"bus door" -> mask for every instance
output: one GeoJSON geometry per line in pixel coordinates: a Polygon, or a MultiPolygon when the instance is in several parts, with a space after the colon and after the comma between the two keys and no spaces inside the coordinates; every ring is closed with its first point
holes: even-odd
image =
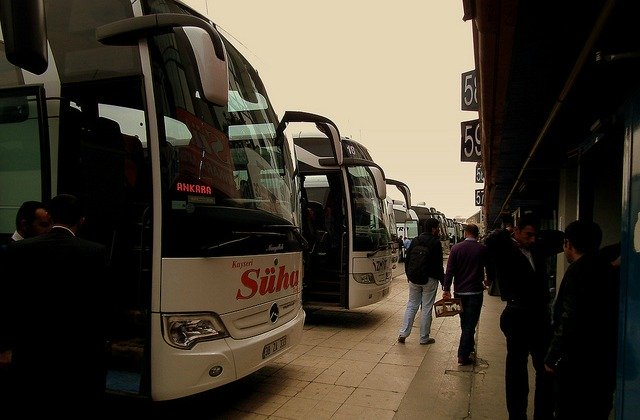
{"type": "Polygon", "coordinates": [[[308,307],[313,305],[347,307],[347,245],[349,241],[347,226],[347,205],[344,175],[340,166],[344,159],[342,146],[338,129],[333,122],[321,116],[309,113],[288,111],[283,117],[281,124],[286,125],[293,123],[315,123],[314,135],[294,138],[296,158],[299,163],[299,169],[301,200],[301,232],[307,244],[305,255],[305,267],[303,279],[303,300],[308,307]]]}

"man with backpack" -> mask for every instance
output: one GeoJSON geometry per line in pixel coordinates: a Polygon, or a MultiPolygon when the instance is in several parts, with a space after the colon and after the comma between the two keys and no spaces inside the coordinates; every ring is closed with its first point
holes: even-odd
{"type": "Polygon", "coordinates": [[[420,344],[425,345],[434,343],[435,339],[429,336],[432,320],[432,310],[439,284],[443,282],[444,274],[442,245],[439,239],[439,221],[434,218],[429,218],[424,223],[423,233],[413,239],[407,251],[405,263],[405,271],[408,279],[409,293],[403,324],[398,337],[398,343],[404,343],[406,338],[410,335],[414,320],[419,307],[422,306],[422,311],[420,331],[420,344]]]}

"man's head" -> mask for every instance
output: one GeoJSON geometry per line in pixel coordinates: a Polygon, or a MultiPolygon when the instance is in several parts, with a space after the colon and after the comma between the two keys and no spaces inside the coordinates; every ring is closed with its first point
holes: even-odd
{"type": "Polygon", "coordinates": [[[503,214],[501,218],[501,228],[504,229],[508,230],[509,232],[513,232],[514,228],[514,220],[511,214],[503,214]]]}
{"type": "Polygon", "coordinates": [[[467,237],[478,238],[479,234],[479,229],[477,225],[472,223],[468,223],[470,224],[465,225],[464,230],[463,230],[465,238],[467,237]]]}
{"type": "Polygon", "coordinates": [[[438,219],[434,218],[429,218],[425,220],[424,227],[424,232],[437,236],[439,233],[439,223],[438,219]]]}
{"type": "Polygon", "coordinates": [[[49,214],[43,203],[38,201],[25,201],[18,210],[16,217],[16,231],[24,238],[28,238],[40,235],[49,231],[51,227],[51,219],[49,214]]]}
{"type": "Polygon", "coordinates": [[[565,255],[570,264],[585,254],[594,254],[598,252],[602,239],[602,232],[600,226],[593,221],[577,220],[568,224],[565,230],[565,238],[563,247],[565,255]]]}
{"type": "Polygon", "coordinates": [[[60,194],[53,198],[50,203],[49,208],[52,220],[55,225],[61,225],[69,228],[75,231],[78,229],[84,220],[82,206],[79,200],[75,196],[68,194],[60,194]]]}
{"type": "Polygon", "coordinates": [[[514,229],[513,235],[514,239],[518,242],[521,247],[527,249],[533,246],[536,240],[538,224],[536,219],[529,215],[525,215],[519,219],[514,229]]]}

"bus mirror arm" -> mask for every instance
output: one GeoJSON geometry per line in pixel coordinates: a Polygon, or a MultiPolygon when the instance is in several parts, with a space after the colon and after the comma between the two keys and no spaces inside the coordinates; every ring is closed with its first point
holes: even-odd
{"type": "Polygon", "coordinates": [[[106,45],[135,45],[141,37],[161,34],[170,32],[176,27],[182,27],[191,26],[200,28],[205,30],[209,35],[213,44],[216,55],[221,61],[226,61],[226,56],[224,46],[220,36],[212,25],[204,20],[194,16],[172,13],[161,13],[124,19],[106,24],[96,28],[96,40],[106,45]]]}

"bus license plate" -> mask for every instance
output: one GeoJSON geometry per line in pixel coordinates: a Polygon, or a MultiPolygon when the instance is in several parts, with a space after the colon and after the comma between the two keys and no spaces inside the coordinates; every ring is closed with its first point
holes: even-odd
{"type": "Polygon", "coordinates": [[[264,346],[262,354],[262,358],[264,359],[270,356],[279,351],[285,347],[287,342],[287,335],[264,346]]]}

